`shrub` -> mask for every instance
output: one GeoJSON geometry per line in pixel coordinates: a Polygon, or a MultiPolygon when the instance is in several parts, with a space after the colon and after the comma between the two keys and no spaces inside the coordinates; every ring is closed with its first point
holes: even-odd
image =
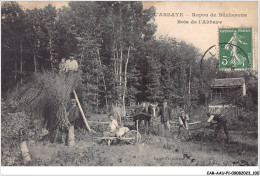
{"type": "Polygon", "coordinates": [[[48,134],[48,131],[42,127],[41,122],[38,120],[33,120],[33,118],[25,113],[24,111],[18,112],[10,112],[11,109],[12,111],[13,104],[8,105],[2,101],[1,124],[1,131],[2,133],[1,138],[2,144],[1,142],[2,151],[1,149],[2,161],[2,165],[17,165],[17,163],[20,163],[20,153],[19,146],[20,142],[28,140],[39,140],[41,139],[48,134]]]}

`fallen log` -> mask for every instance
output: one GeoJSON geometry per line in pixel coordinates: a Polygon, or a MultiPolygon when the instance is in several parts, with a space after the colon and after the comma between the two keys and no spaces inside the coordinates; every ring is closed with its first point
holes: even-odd
{"type": "MultiPolygon", "coordinates": [[[[200,123],[202,123],[202,121],[198,121],[194,122],[188,123],[188,125],[192,125],[200,123]]],[[[178,122],[170,121],[171,124],[176,124],[177,125],[181,123],[179,122],[178,122]]]]}
{"type": "Polygon", "coordinates": [[[190,125],[199,124],[197,123],[202,123],[202,121],[198,121],[194,122],[188,123],[190,125]]]}
{"type": "Polygon", "coordinates": [[[109,124],[111,122],[106,122],[94,121],[88,121],[88,123],[96,123],[105,124],[109,124]]]}
{"type": "Polygon", "coordinates": [[[257,134],[259,132],[257,131],[247,131],[249,132],[243,131],[228,131],[232,133],[243,134],[257,134]]]}

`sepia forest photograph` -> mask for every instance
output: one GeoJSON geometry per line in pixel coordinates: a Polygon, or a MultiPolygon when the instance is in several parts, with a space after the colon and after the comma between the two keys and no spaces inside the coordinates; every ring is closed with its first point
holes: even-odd
{"type": "MultiPolygon", "coordinates": [[[[207,32],[192,32],[192,28],[202,29],[191,24],[160,23],[160,20],[176,19],[178,15],[164,18],[159,9],[168,5],[138,1],[97,1],[37,2],[1,1],[1,166],[258,166],[258,73],[257,64],[247,69],[235,69],[236,65],[244,65],[249,54],[242,57],[243,52],[239,52],[236,47],[241,50],[251,44],[238,26],[232,29],[232,35],[223,36],[224,43],[212,42],[206,43],[207,32]],[[222,69],[218,53],[230,55],[231,68],[222,69]],[[191,35],[200,39],[193,43],[185,38],[191,35]],[[166,30],[174,30],[169,36],[166,30]],[[215,47],[217,52],[213,53],[215,47]]],[[[217,28],[213,30],[216,41],[221,34],[218,30],[217,24],[202,24],[204,29],[211,25],[217,28]]],[[[174,10],[179,12],[177,4],[174,10]]],[[[252,39],[252,46],[257,46],[252,39]]],[[[257,60],[256,54],[252,58],[257,60]]]]}

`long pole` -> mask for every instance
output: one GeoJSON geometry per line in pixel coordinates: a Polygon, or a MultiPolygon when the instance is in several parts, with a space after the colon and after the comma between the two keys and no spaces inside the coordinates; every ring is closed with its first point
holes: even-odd
{"type": "Polygon", "coordinates": [[[82,116],[85,124],[89,132],[90,131],[95,132],[95,131],[91,129],[88,123],[82,108],[80,103],[78,99],[78,97],[75,90],[73,90],[74,95],[77,103],[82,116]]]}

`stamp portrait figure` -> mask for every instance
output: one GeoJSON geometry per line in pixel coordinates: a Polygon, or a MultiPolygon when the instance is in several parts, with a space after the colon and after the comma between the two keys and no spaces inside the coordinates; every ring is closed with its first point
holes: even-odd
{"type": "Polygon", "coordinates": [[[245,62],[246,58],[240,54],[238,52],[237,47],[236,47],[238,43],[240,43],[244,45],[246,45],[249,43],[246,43],[241,40],[242,36],[238,35],[237,32],[238,31],[234,31],[233,35],[228,43],[228,44],[225,45],[225,49],[228,50],[230,50],[232,58],[231,57],[231,62],[234,66],[238,65],[242,65],[245,62]]]}

